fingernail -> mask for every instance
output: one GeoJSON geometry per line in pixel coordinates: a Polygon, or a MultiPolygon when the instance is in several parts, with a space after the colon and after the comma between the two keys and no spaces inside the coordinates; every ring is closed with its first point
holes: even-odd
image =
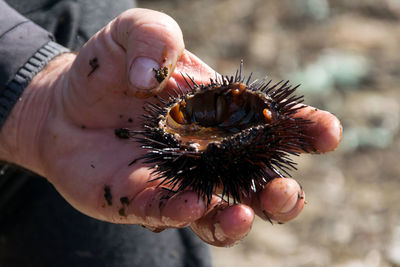
{"type": "Polygon", "coordinates": [[[153,69],[159,69],[160,67],[158,63],[152,59],[144,57],[137,57],[131,66],[129,76],[130,82],[133,86],[135,88],[139,90],[150,90],[156,88],[159,84],[155,77],[155,73],[153,69]]]}
{"type": "Polygon", "coordinates": [[[299,198],[298,197],[299,193],[297,192],[295,193],[294,193],[290,196],[289,196],[287,200],[280,209],[279,212],[284,213],[291,211],[295,206],[296,205],[299,198]]]}
{"type": "Polygon", "coordinates": [[[302,191],[299,185],[295,180],[288,178],[276,178],[269,183],[261,193],[262,204],[265,211],[269,214],[273,215],[279,213],[284,213],[289,212],[295,207],[298,200],[298,193],[302,191]]]}

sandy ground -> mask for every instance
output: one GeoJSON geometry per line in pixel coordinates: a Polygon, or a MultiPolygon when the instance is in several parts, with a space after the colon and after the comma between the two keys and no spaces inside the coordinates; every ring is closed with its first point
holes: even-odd
{"type": "Polygon", "coordinates": [[[301,215],[292,222],[282,225],[272,225],[259,219],[255,221],[252,231],[241,243],[231,248],[212,248],[216,267],[235,266],[400,266],[400,164],[399,160],[400,70],[400,0],[330,0],[307,0],[257,1],[230,0],[174,1],[154,0],[139,2],[140,6],[163,11],[175,18],[183,30],[187,48],[196,54],[219,72],[232,75],[243,58],[246,72],[254,72],[254,77],[262,78],[267,74],[273,80],[289,79],[295,83],[302,83],[300,93],[305,95],[306,103],[332,112],[342,120],[344,128],[343,142],[335,152],[324,155],[303,155],[298,160],[298,170],[292,174],[303,186],[306,192],[308,204],[301,215]]]}

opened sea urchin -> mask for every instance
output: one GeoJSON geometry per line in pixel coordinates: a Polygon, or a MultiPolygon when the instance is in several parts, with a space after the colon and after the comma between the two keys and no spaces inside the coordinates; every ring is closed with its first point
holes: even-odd
{"type": "Polygon", "coordinates": [[[177,192],[187,189],[193,190],[208,203],[215,192],[240,203],[242,198],[264,187],[266,183],[278,176],[290,176],[288,171],[295,169],[295,162],[289,157],[310,148],[311,138],[304,133],[310,122],[304,119],[292,116],[301,108],[302,97],[292,95],[297,88],[282,82],[272,85],[264,80],[251,82],[250,76],[247,80],[242,75],[242,65],[234,76],[211,79],[209,84],[197,84],[192,78],[185,79],[189,87],[189,92],[185,93],[180,89],[167,99],[160,99],[158,104],[147,103],[143,117],[143,130],[135,133],[140,135],[135,137],[147,152],[140,158],[150,165],[157,180],[163,185],[177,192]]]}

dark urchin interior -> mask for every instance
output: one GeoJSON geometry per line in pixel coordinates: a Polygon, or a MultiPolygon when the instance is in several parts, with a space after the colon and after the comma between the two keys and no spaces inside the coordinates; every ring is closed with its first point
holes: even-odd
{"type": "Polygon", "coordinates": [[[296,88],[282,82],[272,85],[264,80],[251,82],[249,77],[246,82],[239,69],[236,75],[231,77],[221,77],[211,81],[209,85],[199,84],[190,79],[186,81],[191,91],[184,93],[181,89],[167,99],[160,99],[158,104],[148,103],[145,107],[145,113],[143,117],[143,131],[137,131],[135,139],[141,143],[146,152],[141,158],[150,165],[155,175],[155,180],[160,180],[160,184],[179,192],[185,189],[193,190],[208,203],[213,195],[217,190],[225,197],[232,199],[235,203],[240,202],[243,197],[264,187],[265,184],[277,176],[290,176],[288,171],[295,169],[295,164],[289,156],[296,155],[302,150],[310,150],[310,138],[305,133],[305,129],[310,122],[304,119],[291,116],[301,108],[302,97],[292,95],[296,88]],[[162,126],[172,107],[177,104],[199,94],[210,92],[218,89],[223,91],[233,84],[241,84],[250,93],[258,94],[274,116],[274,120],[267,123],[249,124],[247,128],[225,135],[217,141],[211,141],[202,149],[197,148],[187,140],[183,141],[175,134],[162,126]]]}

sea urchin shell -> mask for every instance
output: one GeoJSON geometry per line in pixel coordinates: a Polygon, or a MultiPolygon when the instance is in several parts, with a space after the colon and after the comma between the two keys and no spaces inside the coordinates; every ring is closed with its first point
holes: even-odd
{"type": "Polygon", "coordinates": [[[190,89],[186,94],[180,89],[167,99],[160,98],[157,104],[147,103],[143,117],[143,130],[135,132],[135,138],[147,152],[140,159],[151,165],[157,181],[175,191],[181,191],[187,188],[193,190],[208,203],[214,193],[218,192],[224,197],[231,198],[235,203],[240,202],[243,197],[257,191],[276,176],[290,176],[288,171],[295,169],[295,164],[289,156],[296,155],[301,151],[310,149],[310,137],[305,134],[305,130],[310,121],[292,115],[305,106],[299,104],[304,98],[293,95],[296,88],[283,81],[273,85],[265,80],[250,82],[251,76],[246,80],[242,75],[242,65],[233,77],[221,76],[211,79],[209,85],[197,84],[192,78],[185,79],[190,89]]]}

